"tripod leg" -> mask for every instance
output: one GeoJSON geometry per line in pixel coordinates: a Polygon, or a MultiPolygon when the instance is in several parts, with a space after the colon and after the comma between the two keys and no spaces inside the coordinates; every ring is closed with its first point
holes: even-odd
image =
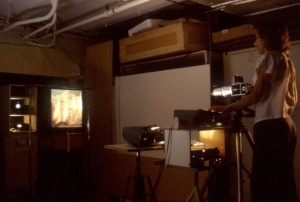
{"type": "Polygon", "coordinates": [[[248,128],[243,128],[242,133],[243,131],[243,135],[244,133],[253,151],[253,148],[255,144],[254,140],[252,136],[248,130],[246,129],[248,128]]]}
{"type": "MultiPolygon", "coordinates": [[[[245,126],[242,130],[242,132],[246,137],[248,142],[251,147],[252,151],[253,150],[255,143],[253,138],[251,134],[245,126]]],[[[251,175],[250,171],[247,170],[243,164],[242,165],[242,169],[246,172],[249,177],[251,177],[251,175]]]]}
{"type": "Polygon", "coordinates": [[[199,191],[198,187],[195,187],[195,194],[196,200],[197,202],[201,202],[203,200],[200,200],[199,195],[199,191]]]}
{"type": "Polygon", "coordinates": [[[190,202],[193,197],[195,196],[197,202],[201,202],[199,200],[199,195],[197,187],[194,187],[193,191],[191,192],[186,201],[186,202],[190,202]]]}
{"type": "Polygon", "coordinates": [[[78,190],[77,189],[69,176],[64,169],[63,171],[62,169],[62,172],[67,180],[71,186],[73,190],[74,192],[75,190],[75,192],[80,199],[80,194],[78,190]]]}
{"type": "Polygon", "coordinates": [[[57,186],[62,174],[62,170],[60,169],[59,169],[58,174],[56,178],[52,189],[51,194],[49,198],[49,202],[53,201],[54,196],[56,191],[57,186]]]}
{"type": "Polygon", "coordinates": [[[208,184],[212,175],[213,171],[213,169],[209,170],[208,174],[204,182],[203,183],[203,184],[199,192],[200,197],[200,201],[204,201],[204,197],[203,197],[205,193],[206,189],[207,191],[208,185],[208,184]]]}
{"type": "Polygon", "coordinates": [[[190,202],[193,197],[194,195],[196,200],[198,202],[200,202],[200,198],[199,197],[200,195],[198,185],[198,170],[197,170],[195,171],[194,172],[194,188],[193,190],[188,197],[186,201],[186,202],[190,202]]]}
{"type": "Polygon", "coordinates": [[[128,176],[126,183],[125,192],[123,196],[123,198],[122,202],[126,202],[125,201],[127,197],[129,187],[131,180],[131,176],[128,176]]]}
{"type": "Polygon", "coordinates": [[[150,191],[150,201],[154,200],[152,201],[156,202],[157,200],[156,201],[155,191],[153,187],[149,176],[145,176],[147,179],[148,184],[150,191]]]}
{"type": "Polygon", "coordinates": [[[242,202],[242,170],[241,172],[242,164],[242,150],[241,143],[242,133],[236,133],[236,152],[237,174],[237,178],[238,188],[237,186],[238,192],[238,202],[242,202]]]}
{"type": "Polygon", "coordinates": [[[242,169],[247,173],[248,177],[251,177],[251,172],[246,169],[244,165],[242,165],[242,169]]]}

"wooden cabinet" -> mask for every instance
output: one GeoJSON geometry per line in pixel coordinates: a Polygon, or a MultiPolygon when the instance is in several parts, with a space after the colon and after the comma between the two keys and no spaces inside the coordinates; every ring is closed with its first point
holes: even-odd
{"type": "Polygon", "coordinates": [[[28,196],[34,192],[36,188],[35,185],[37,181],[37,153],[36,114],[37,110],[36,108],[37,88],[32,86],[14,85],[6,85],[0,87],[0,106],[1,110],[0,117],[1,124],[0,128],[1,136],[0,154],[1,162],[0,164],[1,168],[0,174],[1,180],[1,189],[0,193],[4,199],[13,199],[28,196]]]}
{"type": "Polygon", "coordinates": [[[120,41],[120,62],[123,63],[135,61],[143,59],[158,57],[158,56],[163,57],[174,55],[182,53],[189,53],[202,50],[206,50],[208,47],[208,38],[209,34],[208,29],[208,25],[203,23],[195,23],[177,22],[164,27],[162,27],[148,31],[143,32],[130,37],[125,38],[120,41]]]}

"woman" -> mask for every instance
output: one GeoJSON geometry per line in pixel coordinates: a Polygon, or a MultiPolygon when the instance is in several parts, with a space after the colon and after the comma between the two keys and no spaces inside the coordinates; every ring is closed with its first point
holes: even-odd
{"type": "Polygon", "coordinates": [[[253,105],[255,109],[255,123],[253,127],[253,136],[255,143],[253,154],[251,182],[251,192],[252,202],[297,202],[297,195],[293,164],[296,141],[296,129],[293,121],[291,115],[297,103],[297,94],[295,68],[288,56],[290,48],[288,31],[287,27],[278,22],[264,22],[254,25],[254,31],[256,38],[254,45],[257,49],[260,55],[261,55],[257,62],[253,79],[254,85],[250,93],[244,96],[238,101],[226,106],[211,106],[209,110],[220,111],[233,111],[242,109],[253,105]]]}

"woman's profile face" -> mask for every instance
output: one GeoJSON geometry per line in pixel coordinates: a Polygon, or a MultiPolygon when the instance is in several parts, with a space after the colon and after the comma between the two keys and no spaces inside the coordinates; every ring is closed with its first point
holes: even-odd
{"type": "Polygon", "coordinates": [[[261,38],[260,37],[256,31],[255,34],[256,39],[254,43],[254,45],[257,49],[260,54],[264,54],[266,51],[266,49],[264,45],[264,40],[261,38]]]}

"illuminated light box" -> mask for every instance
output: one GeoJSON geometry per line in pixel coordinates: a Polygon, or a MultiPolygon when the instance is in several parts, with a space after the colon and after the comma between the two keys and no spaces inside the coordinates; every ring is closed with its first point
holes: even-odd
{"type": "Polygon", "coordinates": [[[78,128],[82,127],[83,123],[82,121],[83,113],[82,90],[78,89],[51,89],[51,127],[54,128],[78,128]]]}
{"type": "Polygon", "coordinates": [[[212,130],[204,130],[200,131],[196,130],[164,130],[165,140],[165,154],[166,164],[171,166],[190,167],[201,167],[206,162],[213,159],[217,160],[225,157],[225,130],[221,129],[216,129],[212,130]]]}

